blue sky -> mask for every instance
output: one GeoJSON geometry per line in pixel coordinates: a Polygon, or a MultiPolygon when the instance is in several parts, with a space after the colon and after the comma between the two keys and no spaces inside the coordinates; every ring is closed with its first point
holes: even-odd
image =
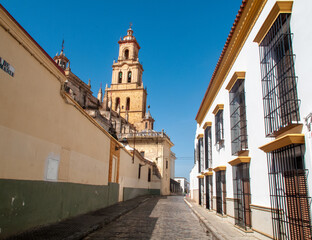
{"type": "Polygon", "coordinates": [[[196,125],[195,117],[215,67],[242,1],[241,0],[201,1],[138,0],[134,1],[92,0],[87,1],[73,0],[62,1],[6,0],[0,2],[9,12],[42,47],[52,57],[61,50],[61,42],[65,39],[65,54],[70,59],[72,71],[86,83],[91,79],[92,91],[97,94],[101,81],[104,86],[111,83],[112,69],[113,60],[118,58],[118,39],[125,35],[131,21],[133,25],[134,34],[141,47],[139,58],[144,67],[143,82],[148,92],[148,100],[147,104],[151,106],[151,113],[155,120],[155,130],[160,131],[164,129],[175,145],[172,149],[177,155],[175,174],[176,176],[189,178],[189,173],[193,165],[193,147],[196,125]]]}

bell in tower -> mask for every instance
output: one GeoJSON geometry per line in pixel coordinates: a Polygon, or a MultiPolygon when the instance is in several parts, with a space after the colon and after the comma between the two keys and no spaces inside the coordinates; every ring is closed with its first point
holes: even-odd
{"type": "Polygon", "coordinates": [[[70,68],[70,64],[69,59],[65,56],[64,49],[64,39],[62,42],[62,48],[60,53],[59,56],[57,52],[56,56],[53,59],[57,64],[58,65],[64,70],[68,69],[70,68]]]}

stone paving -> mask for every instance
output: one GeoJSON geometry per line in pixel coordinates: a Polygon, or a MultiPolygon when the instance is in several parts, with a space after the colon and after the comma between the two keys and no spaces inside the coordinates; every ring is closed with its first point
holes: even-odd
{"type": "Polygon", "coordinates": [[[211,239],[207,235],[206,230],[201,225],[198,219],[184,201],[183,196],[167,196],[165,197],[154,197],[143,203],[138,207],[114,221],[86,237],[85,240],[100,239],[211,239]]]}

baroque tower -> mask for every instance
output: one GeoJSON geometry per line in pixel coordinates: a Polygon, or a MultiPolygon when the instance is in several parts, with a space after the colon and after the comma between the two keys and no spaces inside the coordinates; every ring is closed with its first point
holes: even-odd
{"type": "Polygon", "coordinates": [[[142,80],[143,68],[139,60],[138,55],[140,47],[136,39],[133,35],[133,31],[130,26],[127,31],[127,35],[118,41],[119,47],[119,52],[118,61],[113,63],[112,81],[110,87],[105,90],[112,103],[112,110],[116,111],[120,111],[120,115],[125,119],[128,113],[128,121],[134,125],[138,131],[144,130],[145,126],[143,122],[146,110],[146,104],[147,94],[146,89],[144,89],[142,80]]]}

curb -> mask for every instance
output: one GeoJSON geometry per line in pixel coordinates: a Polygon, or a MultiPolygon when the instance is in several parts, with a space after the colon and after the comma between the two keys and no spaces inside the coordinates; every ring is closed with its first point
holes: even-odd
{"type": "Polygon", "coordinates": [[[198,218],[200,222],[201,223],[202,223],[207,230],[208,234],[211,234],[212,238],[212,239],[221,240],[225,240],[226,238],[221,237],[217,235],[217,230],[213,227],[209,225],[207,221],[199,212],[194,209],[192,204],[185,198],[184,199],[185,203],[186,203],[198,218]]]}

